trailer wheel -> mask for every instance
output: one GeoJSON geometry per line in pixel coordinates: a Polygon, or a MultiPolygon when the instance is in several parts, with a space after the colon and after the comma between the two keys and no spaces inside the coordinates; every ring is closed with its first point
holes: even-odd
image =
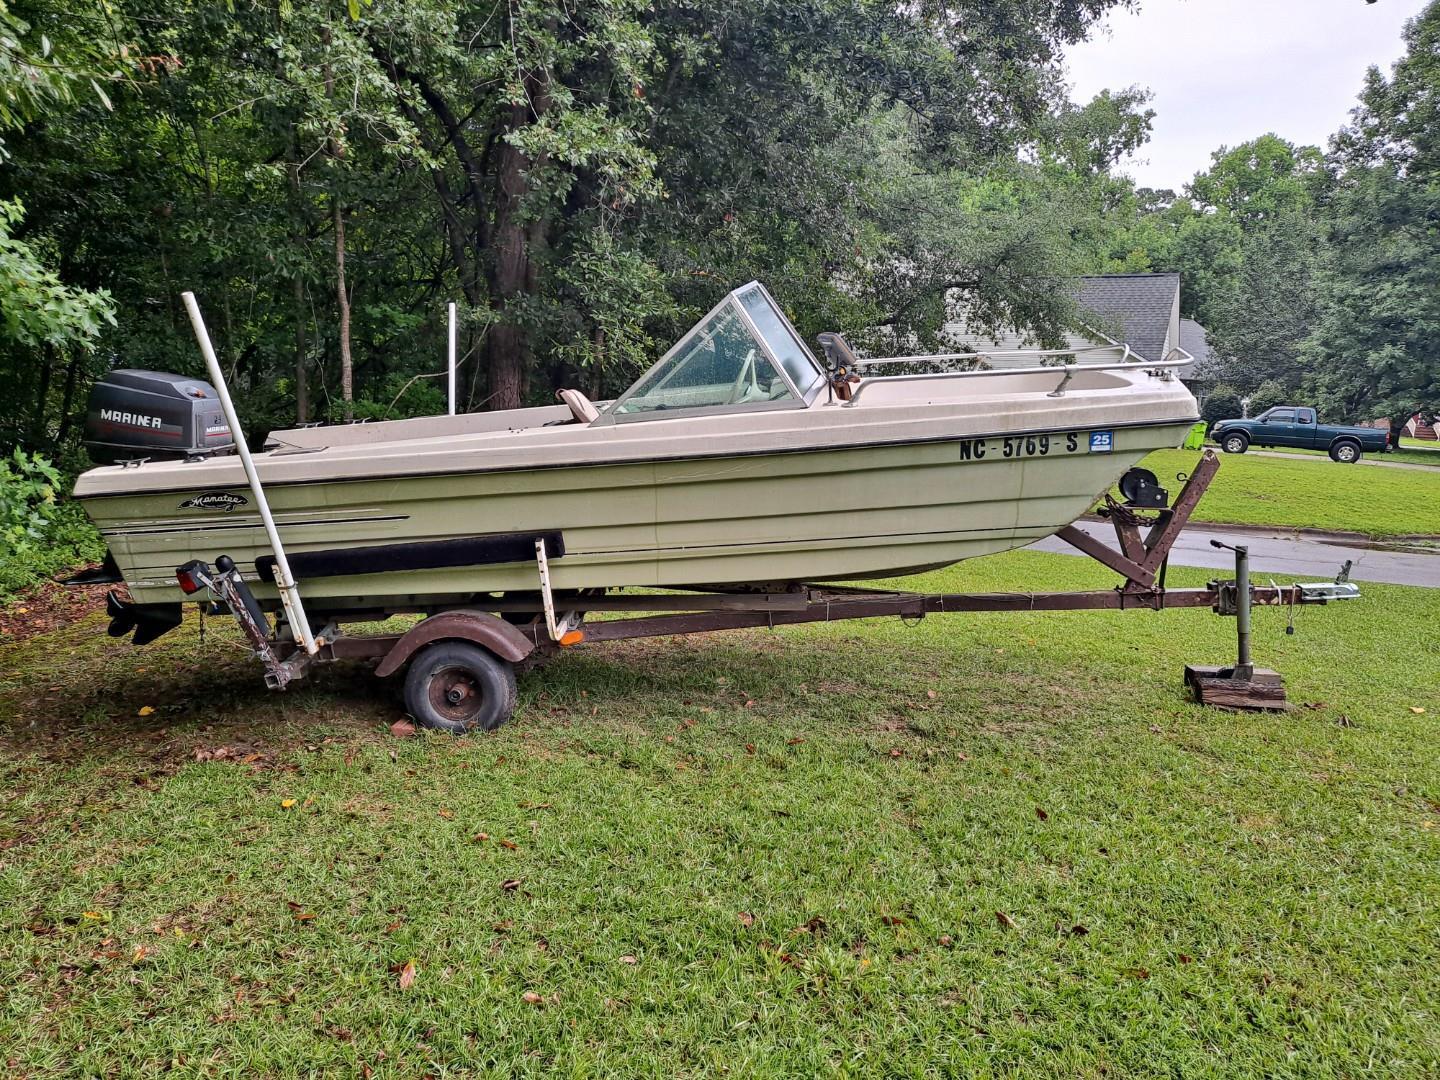
{"type": "Polygon", "coordinates": [[[1249,441],[1245,435],[1240,433],[1234,433],[1225,436],[1221,445],[1225,453],[1238,454],[1244,453],[1248,447],[1249,441]]]}
{"type": "Polygon", "coordinates": [[[414,657],[409,666],[404,685],[404,699],[408,712],[420,726],[457,734],[480,730],[493,730],[512,715],[517,697],[515,674],[512,665],[479,646],[462,641],[446,640],[428,646],[414,657]]]}
{"type": "Polygon", "coordinates": [[[1330,447],[1329,454],[1334,461],[1341,463],[1351,464],[1359,461],[1362,455],[1360,446],[1352,440],[1339,440],[1330,447]]]}

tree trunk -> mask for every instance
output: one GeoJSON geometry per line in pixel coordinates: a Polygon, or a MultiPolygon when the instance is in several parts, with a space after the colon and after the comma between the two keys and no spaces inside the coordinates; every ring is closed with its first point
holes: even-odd
{"type": "MultiPolygon", "coordinates": [[[[309,421],[310,409],[307,358],[307,318],[303,275],[297,270],[292,277],[292,293],[294,312],[296,415],[299,425],[309,421]]],[[[286,165],[291,201],[291,242],[299,255],[303,256],[307,246],[302,189],[300,183],[300,164],[293,160],[286,165]]],[[[292,129],[289,141],[289,153],[292,159],[299,155],[292,129]]]]}
{"type": "MultiPolygon", "coordinates": [[[[521,217],[521,204],[528,186],[525,174],[529,161],[521,151],[502,139],[499,145],[495,226],[492,238],[494,260],[490,275],[490,296],[497,318],[486,337],[486,366],[490,382],[489,407],[498,410],[520,408],[522,401],[524,372],[528,359],[528,344],[524,332],[509,313],[510,303],[522,294],[529,279],[527,228],[521,217]]],[[[513,132],[528,123],[529,104],[511,106],[507,129],[513,132]]]]}
{"type": "Polygon", "coordinates": [[[55,442],[57,449],[63,445],[72,425],[72,410],[80,360],[80,356],[77,352],[72,354],[67,367],[62,397],[59,426],[55,442]]]}
{"type": "Polygon", "coordinates": [[[345,222],[344,211],[337,199],[333,206],[335,245],[337,301],[339,309],[339,339],[342,399],[344,404],[344,416],[347,421],[353,419],[353,372],[350,331],[350,298],[347,290],[345,266],[345,222]]]}
{"type": "Polygon", "coordinates": [[[54,361],[54,346],[46,344],[43,349],[43,360],[41,366],[39,384],[31,420],[28,440],[32,449],[39,449],[45,442],[45,430],[46,408],[54,361]]]}

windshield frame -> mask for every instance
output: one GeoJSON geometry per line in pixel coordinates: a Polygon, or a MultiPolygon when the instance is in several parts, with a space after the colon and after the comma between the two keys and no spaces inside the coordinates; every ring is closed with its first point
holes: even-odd
{"type": "Polygon", "coordinates": [[[779,306],[760,282],[752,281],[729,292],[689,328],[662,357],[638,376],[623,393],[607,406],[589,426],[606,426],[611,424],[752,412],[807,408],[824,385],[824,370],[779,306]],[[655,372],[667,365],[690,339],[693,332],[727,308],[735,314],[790,392],[790,397],[774,401],[711,405],[623,413],[618,411],[655,372]],[[816,376],[806,388],[799,387],[765,335],[756,324],[741,299],[741,295],[755,289],[779,318],[781,326],[814,370],[816,376]]]}

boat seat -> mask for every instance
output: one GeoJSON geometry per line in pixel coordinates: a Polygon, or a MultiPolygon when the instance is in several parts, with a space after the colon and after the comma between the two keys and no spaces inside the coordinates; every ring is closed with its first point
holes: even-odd
{"type": "Polygon", "coordinates": [[[559,389],[556,394],[557,398],[568,406],[575,420],[580,423],[587,424],[592,422],[599,417],[599,410],[583,393],[574,389],[559,389]]]}

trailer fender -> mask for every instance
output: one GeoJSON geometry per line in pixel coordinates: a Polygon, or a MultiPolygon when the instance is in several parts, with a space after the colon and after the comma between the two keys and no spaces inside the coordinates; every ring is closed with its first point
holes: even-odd
{"type": "Polygon", "coordinates": [[[401,669],[419,649],[439,640],[461,640],[473,643],[512,663],[521,661],[534,650],[535,644],[516,627],[488,612],[465,610],[452,610],[426,618],[402,636],[380,662],[375,673],[383,678],[401,669]]]}

